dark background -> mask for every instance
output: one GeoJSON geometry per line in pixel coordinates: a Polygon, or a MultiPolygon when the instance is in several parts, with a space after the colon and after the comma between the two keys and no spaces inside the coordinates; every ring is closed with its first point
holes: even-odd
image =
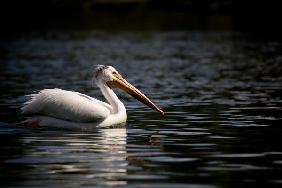
{"type": "Polygon", "coordinates": [[[262,38],[268,38],[281,39],[281,17],[282,12],[278,1],[271,1],[265,0],[261,1],[225,0],[127,0],[23,0],[6,0],[0,2],[0,10],[1,32],[4,33],[3,37],[24,32],[43,30],[80,30],[84,29],[107,30],[111,31],[120,30],[124,31],[169,30],[190,30],[213,31],[240,31],[247,32],[262,38]]]}

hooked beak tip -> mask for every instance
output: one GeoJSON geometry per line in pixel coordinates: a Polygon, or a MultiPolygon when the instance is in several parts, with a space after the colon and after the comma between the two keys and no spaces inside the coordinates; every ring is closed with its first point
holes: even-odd
{"type": "Polygon", "coordinates": [[[163,118],[165,114],[164,111],[160,110],[158,111],[163,118]]]}

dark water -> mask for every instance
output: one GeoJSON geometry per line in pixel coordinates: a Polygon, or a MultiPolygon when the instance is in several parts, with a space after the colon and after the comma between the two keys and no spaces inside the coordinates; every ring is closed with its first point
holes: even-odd
{"type": "Polygon", "coordinates": [[[171,32],[167,33],[118,33],[114,34],[99,32],[51,32],[27,34],[13,39],[2,40],[0,47],[0,120],[0,177],[1,187],[77,187],[110,186],[131,187],[185,187],[200,188],[231,187],[282,186],[282,129],[281,125],[282,111],[282,61],[281,44],[273,41],[255,40],[238,33],[171,32]],[[95,64],[113,65],[123,76],[149,96],[166,111],[166,117],[160,119],[159,115],[124,93],[117,91],[127,107],[128,121],[124,128],[86,131],[80,130],[35,129],[12,126],[25,118],[19,112],[20,105],[27,99],[23,96],[45,88],[60,88],[78,91],[102,99],[101,93],[91,81],[95,64]]]}

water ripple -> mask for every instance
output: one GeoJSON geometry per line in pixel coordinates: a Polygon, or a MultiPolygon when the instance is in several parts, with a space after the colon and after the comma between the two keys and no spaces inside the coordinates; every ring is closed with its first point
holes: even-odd
{"type": "Polygon", "coordinates": [[[152,32],[144,33],[88,31],[68,31],[24,34],[8,41],[0,42],[0,143],[1,155],[0,159],[1,185],[5,187],[73,187],[153,187],[160,188],[181,187],[202,188],[229,187],[254,187],[258,185],[276,187],[281,185],[282,144],[281,137],[282,102],[281,97],[282,85],[281,42],[248,39],[248,36],[237,33],[205,32],[152,32]],[[165,111],[165,117],[161,117],[155,112],[138,101],[122,92],[116,91],[127,108],[128,120],[124,128],[117,128],[90,130],[80,130],[34,129],[19,127],[15,124],[26,118],[19,113],[20,106],[26,99],[25,95],[47,88],[59,88],[81,92],[104,100],[102,94],[92,81],[94,64],[111,64],[130,82],[146,94],[165,111]]]}

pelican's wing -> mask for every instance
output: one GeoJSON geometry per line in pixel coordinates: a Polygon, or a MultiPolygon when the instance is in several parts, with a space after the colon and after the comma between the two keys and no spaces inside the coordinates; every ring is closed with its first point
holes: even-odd
{"type": "Polygon", "coordinates": [[[37,114],[49,116],[57,118],[79,122],[95,122],[100,121],[106,118],[110,114],[112,107],[108,104],[88,96],[77,92],[69,91],[58,89],[43,89],[39,93],[31,95],[31,99],[25,103],[25,104],[22,108],[22,113],[27,114],[37,114]]]}

